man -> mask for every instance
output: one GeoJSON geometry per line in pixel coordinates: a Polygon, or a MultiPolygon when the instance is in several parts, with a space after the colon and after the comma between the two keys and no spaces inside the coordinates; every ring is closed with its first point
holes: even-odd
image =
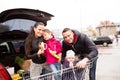
{"type": "MultiPolygon", "coordinates": [[[[62,35],[64,39],[62,43],[63,50],[62,53],[62,62],[64,61],[66,54],[66,53],[68,50],[72,50],[74,51],[76,56],[78,56],[79,60],[76,65],[76,67],[81,68],[85,68],[85,65],[86,67],[88,61],[92,60],[94,58],[98,55],[98,51],[96,45],[86,36],[88,35],[83,34],[76,30],[72,30],[69,28],[65,28],[62,33],[62,35]]],[[[92,68],[90,68],[90,74],[89,76],[90,80],[95,80],[96,65],[96,61],[94,61],[93,64],[92,68]]]]}

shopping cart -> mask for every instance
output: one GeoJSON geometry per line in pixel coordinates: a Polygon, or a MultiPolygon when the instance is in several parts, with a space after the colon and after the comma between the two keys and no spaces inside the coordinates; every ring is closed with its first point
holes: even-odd
{"type": "Polygon", "coordinates": [[[59,75],[59,78],[62,80],[89,80],[89,71],[92,66],[92,63],[97,60],[98,57],[96,57],[94,58],[88,62],[86,67],[83,69],[78,69],[78,68],[74,66],[73,68],[67,68],[59,70],[55,73],[53,72],[45,74],[39,76],[35,76],[30,79],[31,80],[55,80],[54,77],[54,76],[59,75]]]}

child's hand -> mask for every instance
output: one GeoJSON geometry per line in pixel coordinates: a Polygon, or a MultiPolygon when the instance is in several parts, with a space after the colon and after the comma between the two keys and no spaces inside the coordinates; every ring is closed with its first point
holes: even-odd
{"type": "Polygon", "coordinates": [[[74,67],[73,62],[74,64],[75,58],[76,57],[67,57],[66,59],[69,63],[69,67],[72,68],[74,67]]]}
{"type": "Polygon", "coordinates": [[[51,54],[54,55],[56,54],[56,51],[54,51],[49,48],[50,49],[48,49],[51,54]]]}
{"type": "Polygon", "coordinates": [[[60,61],[61,60],[61,56],[60,58],[61,55],[57,55],[56,52],[57,51],[54,51],[49,48],[50,49],[48,49],[51,55],[52,55],[60,61]]]}
{"type": "Polygon", "coordinates": [[[69,67],[72,68],[74,67],[73,62],[69,62],[69,67]]]}

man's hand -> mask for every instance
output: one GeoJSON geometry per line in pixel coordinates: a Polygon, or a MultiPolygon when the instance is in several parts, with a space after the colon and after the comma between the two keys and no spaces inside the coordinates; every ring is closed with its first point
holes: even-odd
{"type": "Polygon", "coordinates": [[[85,58],[83,59],[76,64],[76,67],[81,68],[85,68],[87,66],[87,62],[90,60],[87,58],[85,58]]]}

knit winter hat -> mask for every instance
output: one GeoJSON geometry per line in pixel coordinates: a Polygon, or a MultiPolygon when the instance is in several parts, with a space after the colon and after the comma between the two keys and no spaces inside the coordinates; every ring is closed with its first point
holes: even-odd
{"type": "Polygon", "coordinates": [[[71,58],[75,57],[75,54],[73,50],[68,50],[66,53],[66,58],[71,58]]]}

